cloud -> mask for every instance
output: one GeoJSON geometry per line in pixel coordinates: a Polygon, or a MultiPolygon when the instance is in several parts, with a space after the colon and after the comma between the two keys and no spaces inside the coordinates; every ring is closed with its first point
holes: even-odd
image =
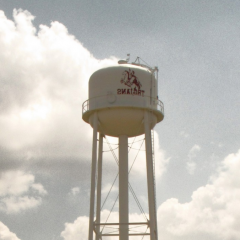
{"type": "Polygon", "coordinates": [[[180,133],[180,137],[181,136],[185,138],[188,138],[189,136],[189,134],[184,131],[181,131],[180,133]]]}
{"type": "Polygon", "coordinates": [[[158,210],[158,219],[159,231],[165,240],[170,240],[184,239],[188,240],[193,239],[198,240],[202,239],[221,240],[237,240],[240,236],[239,224],[240,220],[240,211],[239,207],[240,203],[240,182],[239,178],[240,160],[240,151],[235,154],[231,154],[224,159],[219,167],[211,177],[208,184],[199,188],[193,192],[191,201],[186,203],[181,203],[176,199],[169,199],[160,206],[158,210]]]}
{"type": "Polygon", "coordinates": [[[170,158],[166,158],[164,150],[162,149],[161,148],[159,141],[159,137],[157,132],[155,130],[154,132],[154,150],[155,166],[155,170],[156,178],[158,179],[164,174],[167,169],[167,168],[170,158]]]}
{"type": "Polygon", "coordinates": [[[0,223],[0,239],[3,240],[20,240],[14,233],[10,232],[9,228],[6,226],[1,222],[0,223]]]}
{"type": "Polygon", "coordinates": [[[52,22],[50,27],[43,25],[39,26],[38,32],[31,22],[35,19],[29,12],[21,10],[14,10],[13,15],[13,21],[7,19],[3,11],[0,11],[0,89],[0,124],[1,128],[0,139],[0,145],[3,148],[12,152],[18,152],[24,155],[23,157],[28,159],[45,158],[49,159],[70,158],[89,158],[91,143],[91,127],[81,120],[82,102],[87,99],[88,80],[90,75],[99,68],[115,64],[117,60],[113,58],[111,59],[97,60],[82,45],[75,37],[69,34],[66,27],[58,22],[52,22]]]}
{"type": "Polygon", "coordinates": [[[79,194],[80,192],[80,188],[78,187],[73,187],[69,193],[70,196],[75,196],[79,194]]]}
{"type": "Polygon", "coordinates": [[[29,173],[25,173],[21,171],[9,171],[1,173],[0,180],[0,210],[9,214],[16,213],[25,210],[37,207],[42,203],[42,197],[48,193],[41,184],[35,182],[35,177],[29,173]]]}
{"type": "Polygon", "coordinates": [[[88,234],[89,218],[85,216],[77,218],[73,223],[65,223],[65,228],[63,232],[61,234],[61,238],[62,236],[64,240],[76,240],[80,238],[83,240],[87,240],[88,234]]]}
{"type": "Polygon", "coordinates": [[[195,144],[190,150],[188,154],[188,160],[186,164],[186,168],[189,174],[193,175],[196,169],[196,162],[193,161],[193,160],[197,155],[197,151],[198,153],[201,149],[201,147],[200,146],[195,144]]]}
{"type": "MultiPolygon", "coordinates": [[[[41,161],[41,165],[53,160],[65,162],[73,160],[83,160],[90,159],[91,155],[92,130],[90,126],[82,120],[82,104],[88,97],[88,79],[93,72],[100,68],[116,64],[118,59],[113,58],[98,60],[73,36],[69,34],[66,27],[58,22],[52,22],[50,26],[40,25],[38,31],[32,24],[34,17],[28,11],[14,10],[13,21],[6,18],[3,11],[0,11],[0,52],[0,98],[1,102],[0,109],[0,147],[11,154],[6,154],[6,158],[13,156],[14,160],[22,160],[41,161]]],[[[163,151],[159,148],[158,137],[155,138],[156,177],[162,176],[168,161],[164,157],[163,151]]],[[[141,151],[138,158],[140,162],[134,166],[132,173],[141,176],[145,173],[145,162],[140,159],[145,159],[145,153],[141,151]]],[[[135,158],[136,152],[130,151],[130,158],[135,158]]]]}

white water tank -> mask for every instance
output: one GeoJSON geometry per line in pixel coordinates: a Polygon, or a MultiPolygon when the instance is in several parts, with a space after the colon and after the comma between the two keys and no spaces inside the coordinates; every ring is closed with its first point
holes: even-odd
{"type": "Polygon", "coordinates": [[[98,131],[106,135],[117,137],[121,135],[125,135],[129,137],[137,136],[144,133],[144,126],[143,122],[144,116],[144,110],[148,110],[153,113],[151,115],[152,127],[157,123],[163,120],[164,114],[163,103],[158,98],[157,81],[155,77],[154,70],[133,64],[123,64],[114,66],[101,69],[93,73],[89,81],[89,99],[83,103],[83,120],[93,126],[93,113],[97,111],[98,118],[99,122],[98,131]]]}

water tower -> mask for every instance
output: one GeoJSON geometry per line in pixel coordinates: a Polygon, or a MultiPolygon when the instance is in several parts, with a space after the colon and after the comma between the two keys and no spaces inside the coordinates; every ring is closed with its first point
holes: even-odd
{"type": "Polygon", "coordinates": [[[93,240],[94,231],[98,240],[102,239],[105,236],[119,236],[119,240],[128,240],[130,236],[143,235],[149,235],[151,240],[157,240],[157,227],[154,170],[153,164],[152,131],[153,127],[159,122],[163,120],[164,114],[163,104],[158,98],[157,67],[151,68],[146,65],[140,63],[140,58],[137,58],[135,62],[130,64],[128,61],[120,60],[117,65],[101,69],[93,73],[89,81],[89,99],[83,103],[83,120],[91,125],[93,129],[92,158],[90,203],[89,226],[89,240],[93,240]],[[107,223],[101,223],[100,215],[101,203],[102,162],[103,137],[107,135],[119,138],[119,223],[108,223],[108,225],[118,225],[120,231],[116,234],[103,234],[100,230],[100,226],[107,223]],[[145,133],[146,167],[149,216],[148,221],[136,223],[129,222],[128,191],[128,173],[129,169],[128,164],[128,138],[141,135],[145,133]],[[149,233],[145,233],[139,234],[129,233],[129,225],[146,224],[149,229],[149,233]],[[96,181],[96,169],[98,172],[96,181]],[[97,191],[95,191],[96,187],[97,180],[97,191]],[[96,200],[96,211],[95,208],[95,202],[96,200]],[[95,194],[97,195],[95,200],[95,194]]]}

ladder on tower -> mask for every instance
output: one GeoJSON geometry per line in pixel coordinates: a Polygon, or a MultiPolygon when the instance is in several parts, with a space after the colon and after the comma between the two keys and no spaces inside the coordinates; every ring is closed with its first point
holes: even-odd
{"type": "MultiPolygon", "coordinates": [[[[156,203],[156,187],[155,172],[155,167],[156,165],[155,160],[154,145],[154,131],[152,128],[151,133],[151,137],[152,153],[153,169],[153,183],[154,187],[153,185],[154,189],[154,205],[155,219],[157,224],[157,213],[156,209],[157,211],[156,205],[157,201],[156,203]]],[[[156,240],[157,238],[157,231],[156,233],[156,240]]]]}

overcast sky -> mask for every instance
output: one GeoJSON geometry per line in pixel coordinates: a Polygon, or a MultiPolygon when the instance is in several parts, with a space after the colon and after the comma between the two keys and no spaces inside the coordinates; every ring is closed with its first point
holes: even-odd
{"type": "MultiPolygon", "coordinates": [[[[152,66],[159,66],[159,98],[165,103],[165,119],[155,127],[155,141],[159,240],[223,240],[240,240],[240,126],[239,122],[240,96],[240,2],[233,0],[181,0],[151,0],[151,2],[140,0],[119,1],[115,0],[75,0],[67,1],[0,0],[0,240],[87,240],[88,226],[92,129],[81,118],[82,103],[87,99],[89,77],[96,69],[115,64],[129,53],[133,62],[138,55],[152,66]]],[[[141,151],[130,175],[130,180],[142,206],[147,211],[147,200],[145,182],[144,151],[141,151]]],[[[104,152],[103,195],[106,194],[117,172],[117,167],[109,152],[104,152]]],[[[106,218],[117,194],[116,184],[102,214],[106,218]]],[[[130,218],[134,220],[142,219],[139,212],[130,198],[130,218]]],[[[113,220],[117,218],[117,206],[111,216],[113,220]]],[[[136,154],[133,150],[129,155],[132,160],[136,154]]],[[[139,138],[136,148],[141,146],[141,136],[139,138]]],[[[103,148],[108,151],[106,143],[103,148]]]]}

